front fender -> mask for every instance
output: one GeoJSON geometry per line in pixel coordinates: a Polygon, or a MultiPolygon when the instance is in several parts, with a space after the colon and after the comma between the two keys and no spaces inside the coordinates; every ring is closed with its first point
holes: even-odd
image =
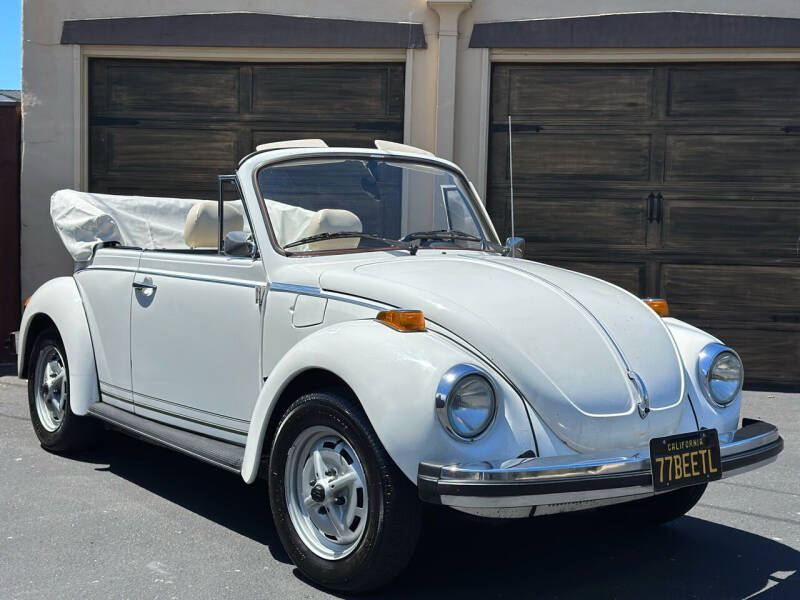
{"type": "Polygon", "coordinates": [[[698,374],[698,358],[701,350],[708,344],[713,342],[724,343],[706,332],[686,323],[673,318],[665,318],[664,321],[677,345],[684,364],[688,379],[687,389],[690,395],[697,419],[700,427],[713,428],[717,429],[720,434],[735,431],[738,426],[742,400],[741,392],[729,405],[723,408],[709,401],[704,392],[698,374]]]}
{"type": "Polygon", "coordinates": [[[284,389],[296,376],[309,369],[322,369],[332,372],[346,382],[354,392],[384,447],[401,470],[412,482],[416,482],[418,464],[422,461],[447,462],[468,462],[517,456],[535,446],[522,401],[502,379],[495,377],[498,394],[498,415],[487,433],[472,443],[459,442],[449,436],[440,425],[434,412],[434,394],[442,375],[455,364],[468,363],[478,365],[493,374],[492,368],[446,339],[432,332],[401,333],[373,320],[358,320],[339,323],[313,333],[296,344],[273,369],[260,393],[252,415],[242,469],[243,480],[251,482],[256,478],[265,436],[273,410],[284,389]]]}
{"type": "Polygon", "coordinates": [[[99,400],[96,366],[91,338],[82,299],[74,279],[66,276],[53,279],[42,285],[33,295],[24,311],[20,327],[20,336],[18,362],[18,372],[21,377],[27,368],[26,359],[35,340],[29,338],[30,327],[37,316],[46,315],[55,324],[65,348],[69,370],[70,408],[75,415],[85,415],[90,405],[99,400]]]}

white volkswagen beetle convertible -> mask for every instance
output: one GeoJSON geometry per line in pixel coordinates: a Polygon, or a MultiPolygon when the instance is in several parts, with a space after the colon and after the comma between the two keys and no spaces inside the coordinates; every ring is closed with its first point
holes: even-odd
{"type": "Polygon", "coordinates": [[[642,524],[664,522],[684,514],[699,500],[709,482],[772,462],[784,446],[774,425],[740,418],[743,367],[735,351],[701,330],[667,316],[664,301],[642,300],[602,280],[520,258],[523,240],[501,243],[473,187],[457,165],[407,146],[377,141],[377,149],[329,148],[317,139],[272,144],[242,159],[235,175],[219,176],[219,201],[110,196],[61,191],[52,196],[53,223],[76,262],[75,274],[48,281],[29,299],[16,340],[19,375],[29,381],[30,412],[36,435],[47,450],[68,451],[91,442],[101,422],[237,473],[249,484],[260,475],[268,480],[269,504],[282,544],[302,572],[321,585],[351,592],[378,587],[401,571],[415,551],[421,503],[439,504],[484,517],[515,518],[593,508],[642,524]]]}

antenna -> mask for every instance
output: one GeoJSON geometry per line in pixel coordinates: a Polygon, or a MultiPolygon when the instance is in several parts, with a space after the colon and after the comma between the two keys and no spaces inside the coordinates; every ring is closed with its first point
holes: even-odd
{"type": "Polygon", "coordinates": [[[513,165],[513,156],[512,133],[512,119],[510,113],[508,116],[508,134],[509,156],[509,168],[510,190],[510,205],[511,227],[511,238],[515,237],[514,205],[513,165]]]}

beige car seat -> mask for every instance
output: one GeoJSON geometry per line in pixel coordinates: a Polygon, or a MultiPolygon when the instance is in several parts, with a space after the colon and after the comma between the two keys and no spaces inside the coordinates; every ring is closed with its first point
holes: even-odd
{"type": "MultiPolygon", "coordinates": [[[[186,245],[190,248],[218,248],[218,201],[201,201],[194,205],[189,211],[186,219],[183,237],[186,245]]],[[[229,203],[223,203],[223,237],[233,231],[242,231],[244,227],[244,221],[243,216],[239,209],[229,203]]]]}
{"type": "MultiPolygon", "coordinates": [[[[349,232],[362,232],[362,224],[359,218],[353,213],[347,210],[337,209],[321,209],[314,214],[300,238],[308,237],[324,233],[349,232]]],[[[356,248],[360,242],[359,238],[338,238],[305,244],[307,251],[314,251],[335,250],[356,248]]]]}

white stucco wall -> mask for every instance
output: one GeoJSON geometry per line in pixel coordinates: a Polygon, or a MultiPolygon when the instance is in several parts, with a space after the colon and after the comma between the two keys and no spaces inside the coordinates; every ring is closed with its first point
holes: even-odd
{"type": "MultiPolygon", "coordinates": [[[[81,49],[59,45],[63,20],[215,12],[223,9],[216,0],[23,0],[23,150],[21,192],[21,285],[24,298],[50,277],[71,272],[71,262],[53,230],[49,217],[49,196],[57,189],[81,186],[83,165],[81,139],[83,106],[78,105],[81,91],[81,49]]],[[[454,55],[457,66],[447,61],[443,68],[456,69],[455,96],[452,106],[440,107],[439,115],[454,111],[453,155],[482,189],[485,182],[489,50],[467,48],[473,23],[612,13],[667,10],[762,15],[800,18],[800,1],[796,0],[624,0],[474,0],[458,19],[458,52],[454,55]]],[[[433,150],[436,146],[437,81],[452,81],[452,77],[439,76],[439,15],[423,0],[339,0],[335,3],[312,0],[230,0],[224,4],[224,10],[383,21],[407,21],[423,23],[429,48],[411,51],[410,93],[406,95],[409,143],[433,150]]],[[[131,56],[136,56],[137,48],[130,48],[131,56]]]]}

